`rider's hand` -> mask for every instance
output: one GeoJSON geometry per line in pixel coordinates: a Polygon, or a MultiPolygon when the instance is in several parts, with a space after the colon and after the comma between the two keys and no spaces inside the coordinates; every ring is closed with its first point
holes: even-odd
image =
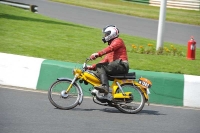
{"type": "Polygon", "coordinates": [[[87,66],[87,69],[90,70],[95,70],[96,68],[96,64],[91,65],[93,66],[87,66]]]}
{"type": "Polygon", "coordinates": [[[98,56],[99,58],[99,54],[98,53],[94,53],[90,56],[90,60],[95,60],[98,56]]]}

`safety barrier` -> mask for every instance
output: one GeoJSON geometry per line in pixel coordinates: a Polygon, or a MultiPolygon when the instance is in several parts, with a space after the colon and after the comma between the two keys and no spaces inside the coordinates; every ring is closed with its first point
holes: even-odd
{"type": "MultiPolygon", "coordinates": [[[[34,89],[47,91],[51,85],[56,79],[60,77],[64,77],[73,78],[72,71],[74,67],[81,68],[82,65],[80,64],[65,62],[53,60],[49,60],[38,58],[29,57],[4,53],[0,53],[0,85],[13,86],[34,89]]],[[[136,72],[136,77],[137,79],[142,76],[147,78],[151,80],[153,84],[151,90],[150,99],[150,103],[163,104],[167,105],[182,106],[195,107],[200,108],[200,88],[199,90],[200,82],[200,76],[168,73],[160,72],[143,71],[130,69],[130,72],[136,72]]],[[[93,86],[81,84],[85,96],[91,96],[89,90],[93,86]]]]}
{"type": "MultiPolygon", "coordinates": [[[[200,10],[200,0],[167,0],[167,7],[172,8],[184,9],[193,10],[200,10]]],[[[160,1],[162,0],[150,0],[149,3],[150,5],[155,6],[160,6],[160,1]]]]}
{"type": "MultiPolygon", "coordinates": [[[[167,0],[167,7],[170,8],[186,9],[189,10],[200,10],[200,0],[167,0]]],[[[148,4],[152,6],[160,6],[160,4],[161,0],[127,0],[125,1],[130,1],[135,2],[148,4]]]]}

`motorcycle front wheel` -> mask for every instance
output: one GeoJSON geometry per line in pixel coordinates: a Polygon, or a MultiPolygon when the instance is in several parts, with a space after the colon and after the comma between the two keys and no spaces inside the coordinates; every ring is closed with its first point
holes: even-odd
{"type": "Polygon", "coordinates": [[[66,90],[69,86],[71,82],[71,80],[58,80],[54,82],[51,86],[48,91],[48,98],[52,105],[53,105],[57,108],[67,110],[71,109],[75,107],[79,104],[80,94],[79,96],[80,92],[80,91],[78,87],[74,84],[72,86],[69,92],[67,93],[65,93],[66,90]]]}
{"type": "MultiPolygon", "coordinates": [[[[145,99],[143,94],[141,90],[136,86],[135,86],[132,84],[124,84],[122,85],[121,86],[123,91],[126,92],[131,92],[132,94],[131,93],[131,98],[126,101],[127,100],[118,103],[116,107],[118,110],[124,113],[128,113],[135,114],[139,112],[143,109],[145,103],[145,99]]],[[[116,92],[116,93],[120,93],[120,89],[118,88],[116,92]]]]}

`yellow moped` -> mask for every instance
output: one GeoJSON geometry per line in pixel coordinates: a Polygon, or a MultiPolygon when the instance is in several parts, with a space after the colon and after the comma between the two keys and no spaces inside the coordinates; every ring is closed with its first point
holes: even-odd
{"type": "Polygon", "coordinates": [[[107,75],[110,82],[111,81],[112,82],[110,87],[109,90],[109,97],[107,98],[104,97],[104,93],[102,93],[95,89],[94,86],[97,86],[101,84],[101,82],[99,78],[95,73],[95,71],[87,70],[87,63],[91,60],[87,58],[83,65],[82,69],[73,68],[73,73],[74,77],[73,79],[67,78],[58,78],[51,86],[48,91],[48,96],[49,100],[53,106],[54,105],[57,108],[67,110],[71,109],[82,103],[83,99],[83,91],[81,86],[79,85],[83,83],[87,85],[89,84],[93,87],[89,89],[93,98],[93,101],[99,105],[115,107],[116,108],[120,111],[124,113],[130,113],[134,114],[140,112],[143,108],[145,103],[148,102],[150,93],[149,89],[152,85],[151,81],[146,78],[141,77],[137,81],[136,78],[135,72],[130,73],[126,74],[111,75],[107,75]]]}

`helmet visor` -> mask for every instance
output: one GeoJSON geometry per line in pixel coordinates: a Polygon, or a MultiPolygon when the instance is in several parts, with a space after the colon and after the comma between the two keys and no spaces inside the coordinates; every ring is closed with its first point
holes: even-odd
{"type": "Polygon", "coordinates": [[[111,34],[111,31],[106,31],[108,32],[103,32],[103,37],[105,37],[111,34]]]}

